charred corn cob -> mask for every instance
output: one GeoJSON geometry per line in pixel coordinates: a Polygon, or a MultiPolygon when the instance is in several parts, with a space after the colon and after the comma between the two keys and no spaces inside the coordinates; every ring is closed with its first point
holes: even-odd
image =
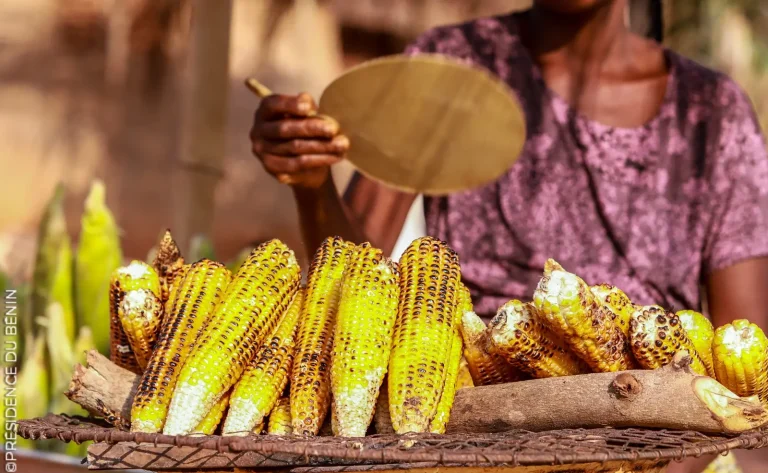
{"type": "Polygon", "coordinates": [[[300,282],[300,270],[294,254],[285,244],[278,240],[270,240],[255,250],[234,277],[227,289],[221,303],[216,308],[213,320],[208,326],[182,368],[173,394],[163,433],[169,435],[184,435],[191,431],[220,398],[240,377],[247,365],[251,362],[264,339],[275,327],[296,293],[300,282]]]}
{"type": "Polygon", "coordinates": [[[687,336],[678,317],[673,313],[669,312],[658,306],[645,306],[637,309],[633,314],[630,326],[631,345],[635,358],[644,369],[657,369],[670,363],[676,353],[683,350],[687,351],[692,360],[691,367],[697,373],[707,376],[707,370],[691,341],[687,336]]]}
{"type": "Polygon", "coordinates": [[[139,367],[143,371],[146,367],[152,354],[163,316],[163,309],[162,304],[157,294],[147,289],[138,289],[126,292],[118,309],[119,317],[124,331],[139,367]]]}
{"type": "Polygon", "coordinates": [[[511,365],[500,355],[489,351],[490,333],[482,319],[471,311],[463,314],[460,328],[464,344],[464,349],[463,353],[474,385],[479,386],[499,384],[520,380],[522,373],[511,365]]]}
{"type": "Polygon", "coordinates": [[[708,318],[698,312],[690,310],[684,310],[676,313],[685,332],[692,343],[697,353],[706,367],[709,376],[714,378],[716,374],[714,370],[712,349],[712,345],[714,336],[714,328],[708,318]]]}
{"type": "Polygon", "coordinates": [[[635,366],[626,338],[611,317],[610,313],[599,303],[585,282],[576,275],[567,272],[557,263],[551,259],[546,262],[544,275],[534,293],[534,303],[543,323],[566,343],[571,350],[596,372],[611,372],[625,370],[635,366]]]}
{"type": "Polygon", "coordinates": [[[457,381],[463,349],[463,343],[459,327],[464,313],[473,311],[473,306],[470,293],[467,287],[462,283],[460,283],[455,310],[453,318],[453,334],[447,367],[447,374],[435,417],[430,421],[430,433],[444,434],[450,415],[457,387],[457,381]]]}
{"type": "Polygon", "coordinates": [[[444,242],[430,237],[424,237],[413,241],[402,255],[400,262],[400,297],[394,342],[388,375],[391,422],[396,433],[427,432],[431,421],[436,413],[446,376],[453,332],[453,319],[459,284],[460,267],[457,254],[444,242]]]}
{"type": "Polygon", "coordinates": [[[223,435],[246,435],[263,422],[277,402],[287,383],[295,352],[295,340],[301,307],[304,297],[304,290],[299,290],[275,330],[264,345],[259,350],[254,360],[246,369],[234,388],[229,411],[223,427],[223,435]]]}
{"type": "Polygon", "coordinates": [[[291,435],[293,431],[291,419],[291,414],[290,399],[286,397],[279,399],[269,416],[267,431],[268,435],[285,436],[291,435]]]}
{"type": "Polygon", "coordinates": [[[629,325],[632,314],[635,310],[635,306],[626,294],[620,288],[606,284],[601,284],[589,287],[592,293],[603,307],[608,310],[614,323],[620,328],[625,337],[629,337],[629,325]]]}
{"type": "Polygon", "coordinates": [[[195,429],[193,429],[192,434],[213,435],[225,414],[229,405],[231,390],[226,393],[220,398],[209,412],[205,416],[195,429]]]}
{"type": "Polygon", "coordinates": [[[590,369],[562,343],[557,336],[542,324],[533,304],[512,300],[500,308],[490,325],[491,351],[503,356],[510,364],[536,378],[564,376],[588,373],[590,369]]]}
{"type": "Polygon", "coordinates": [[[172,309],[162,322],[155,349],[142,376],[133,402],[131,411],[132,431],[152,433],[160,432],[165,422],[172,394],[182,367],[196,343],[199,331],[211,318],[229,283],[231,275],[221,264],[205,260],[192,264],[179,289],[177,297],[172,309]]]}
{"type": "Polygon", "coordinates": [[[127,266],[121,267],[114,271],[110,283],[109,295],[110,307],[110,340],[111,344],[110,355],[111,360],[119,366],[140,374],[143,368],[139,363],[128,336],[123,326],[120,313],[120,309],[127,292],[137,290],[146,290],[157,296],[160,291],[160,282],[157,274],[152,267],[141,261],[133,261],[127,266]]]}
{"type": "Polygon", "coordinates": [[[306,294],[302,309],[297,341],[297,351],[291,377],[291,388],[290,397],[293,432],[300,435],[317,435],[329,410],[331,393],[330,380],[330,365],[335,321],[341,292],[341,281],[351,252],[354,246],[338,237],[326,239],[316,252],[308,274],[306,294]]]}
{"type": "Polygon", "coordinates": [[[164,313],[165,315],[169,314],[174,306],[177,295],[182,284],[191,266],[190,264],[184,264],[174,274],[174,276],[168,288],[169,292],[168,297],[164,304],[164,313]]]}
{"type": "Polygon", "coordinates": [[[471,373],[468,366],[467,360],[462,356],[460,360],[459,371],[457,378],[456,389],[457,390],[468,387],[474,387],[474,384],[471,373]]]}
{"type": "Polygon", "coordinates": [[[335,423],[334,435],[346,437],[364,437],[373,417],[376,402],[387,368],[392,345],[394,325],[396,320],[399,290],[398,272],[393,262],[378,249],[365,245],[354,248],[344,275],[334,337],[331,368],[332,406],[335,423]]]}
{"type": "Polygon", "coordinates": [[[169,299],[174,280],[181,270],[184,265],[184,259],[170,231],[166,230],[158,246],[157,254],[155,256],[152,264],[159,277],[161,291],[160,298],[164,305],[169,299]]]}
{"type": "Polygon", "coordinates": [[[713,343],[713,358],[714,368],[718,381],[736,394],[743,397],[757,395],[763,403],[768,406],[768,340],[762,330],[754,324],[742,319],[720,327],[715,332],[713,343]]]}

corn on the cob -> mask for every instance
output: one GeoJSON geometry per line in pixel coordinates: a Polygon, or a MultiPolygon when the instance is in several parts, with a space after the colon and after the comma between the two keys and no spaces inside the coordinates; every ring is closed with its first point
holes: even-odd
{"type": "Polygon", "coordinates": [[[230,397],[232,392],[230,390],[220,398],[209,412],[205,416],[195,429],[193,429],[192,434],[212,435],[216,430],[225,414],[229,405],[230,397]]]}
{"type": "Polygon", "coordinates": [[[334,435],[346,437],[364,437],[372,419],[380,387],[386,373],[392,346],[394,326],[397,315],[399,288],[398,272],[392,261],[385,257],[382,251],[367,245],[354,248],[344,275],[335,331],[331,365],[332,411],[335,424],[334,435]]]}
{"type": "Polygon", "coordinates": [[[464,313],[473,311],[473,306],[470,293],[467,287],[462,282],[459,287],[453,321],[453,334],[447,367],[447,371],[443,389],[435,416],[430,423],[430,433],[444,434],[450,415],[457,388],[457,382],[463,350],[463,341],[459,327],[464,313]]]}
{"type": "Polygon", "coordinates": [[[676,313],[687,335],[705,366],[709,376],[714,378],[716,374],[714,370],[712,349],[712,345],[714,337],[714,327],[707,317],[698,312],[690,310],[684,310],[676,313]]]}
{"type": "Polygon", "coordinates": [[[534,294],[534,304],[541,315],[542,322],[564,341],[574,353],[590,366],[594,372],[611,372],[625,370],[635,366],[626,338],[620,329],[613,321],[609,312],[599,303],[585,282],[577,276],[567,272],[553,260],[548,260],[545,266],[545,272],[534,294]]]}
{"type": "Polygon", "coordinates": [[[292,426],[290,400],[287,396],[279,400],[271,412],[269,416],[267,431],[268,435],[285,436],[291,435],[293,431],[292,426]]]}
{"type": "Polygon", "coordinates": [[[190,264],[183,264],[174,274],[173,279],[168,287],[168,298],[164,304],[164,317],[168,315],[173,309],[178,292],[191,266],[190,264]]]}
{"type": "Polygon", "coordinates": [[[48,356],[50,363],[49,369],[50,373],[51,411],[55,413],[65,413],[72,412],[77,406],[61,394],[68,390],[74,362],[73,344],[65,337],[59,337],[61,333],[65,331],[64,311],[58,303],[52,302],[48,307],[44,317],[38,322],[45,327],[48,356]]]}
{"type": "Polygon", "coordinates": [[[260,349],[254,360],[246,369],[234,388],[230,403],[230,407],[223,429],[223,435],[246,435],[263,422],[275,405],[287,384],[295,353],[295,340],[301,307],[304,297],[304,290],[299,290],[275,330],[260,349]]]}
{"type": "Polygon", "coordinates": [[[713,361],[717,379],[722,384],[736,394],[743,397],[757,395],[764,404],[768,407],[768,340],[762,330],[754,324],[742,319],[720,327],[715,332],[713,343],[713,361]]]}
{"type": "MultiPolygon", "coordinates": [[[[30,419],[38,417],[44,417],[49,411],[49,377],[45,361],[45,339],[44,334],[40,333],[27,345],[26,359],[16,381],[16,403],[18,404],[16,414],[18,419],[30,419]]],[[[25,448],[34,448],[34,441],[19,438],[17,446],[21,446],[25,448]]],[[[6,410],[4,405],[2,411],[6,410]]]]}
{"type": "Polygon", "coordinates": [[[111,278],[109,291],[110,311],[110,358],[117,365],[136,373],[142,373],[142,368],[139,364],[121,320],[120,313],[120,307],[127,291],[145,289],[158,296],[160,289],[160,283],[158,275],[151,266],[139,261],[133,261],[127,266],[121,267],[114,271],[111,278]]]}
{"type": "Polygon", "coordinates": [[[456,386],[456,390],[468,387],[474,387],[474,383],[472,377],[466,358],[463,355],[460,360],[459,371],[457,378],[456,386]]]}
{"type": "Polygon", "coordinates": [[[300,325],[297,338],[297,351],[291,377],[291,388],[290,397],[293,432],[300,435],[317,435],[329,410],[331,393],[330,380],[330,362],[333,343],[334,327],[341,291],[341,281],[351,252],[354,246],[338,237],[327,238],[316,252],[308,274],[306,294],[301,313],[300,325]]]}
{"type": "Polygon", "coordinates": [[[490,326],[491,351],[502,356],[512,365],[536,378],[564,376],[588,373],[590,369],[564,345],[556,335],[544,326],[539,319],[536,308],[531,303],[523,303],[517,300],[512,300],[503,305],[492,320],[490,326]]]}
{"type": "Polygon", "coordinates": [[[184,259],[170,231],[166,230],[158,246],[158,249],[152,264],[160,279],[160,285],[161,289],[160,298],[164,305],[169,300],[172,287],[174,281],[184,265],[184,259]]]}
{"type": "Polygon", "coordinates": [[[430,422],[435,415],[447,372],[447,367],[453,332],[453,319],[459,284],[460,270],[458,256],[442,241],[429,237],[423,237],[412,242],[400,259],[400,299],[388,379],[390,404],[390,414],[394,430],[399,434],[410,432],[428,432],[430,422]]]}
{"type": "Polygon", "coordinates": [[[482,319],[472,311],[463,313],[460,329],[464,344],[464,356],[474,385],[479,386],[499,384],[516,381],[522,379],[522,372],[512,366],[501,356],[489,351],[490,333],[482,319]]]}
{"type": "Polygon", "coordinates": [[[95,181],[92,185],[85,203],[85,209],[81,222],[81,229],[76,256],[75,273],[75,303],[79,326],[88,326],[92,329],[97,349],[104,354],[108,353],[110,348],[110,311],[109,288],[111,275],[122,263],[122,254],[118,229],[113,216],[106,205],[105,198],[106,191],[102,181],[95,181]]]}
{"type": "Polygon", "coordinates": [[[646,306],[637,309],[633,314],[630,325],[631,344],[634,356],[643,369],[657,369],[670,363],[676,353],[683,350],[687,351],[692,360],[691,369],[700,374],[707,375],[706,368],[676,315],[658,306],[646,306]]]}
{"type": "Polygon", "coordinates": [[[126,292],[118,309],[120,321],[139,367],[142,371],[146,368],[153,351],[163,316],[163,309],[162,304],[157,294],[147,289],[139,289],[126,292]]]}
{"type": "Polygon", "coordinates": [[[615,325],[617,325],[627,339],[629,336],[629,325],[632,314],[636,308],[627,295],[620,289],[614,286],[606,284],[595,285],[590,287],[592,293],[603,307],[608,310],[615,325]]]}
{"type": "Polygon", "coordinates": [[[209,322],[229,283],[231,275],[221,264],[205,260],[192,264],[179,289],[176,300],[172,309],[162,322],[155,349],[141,379],[133,402],[131,416],[132,421],[131,430],[140,432],[157,433],[163,428],[171,399],[182,366],[197,342],[197,337],[202,327],[209,322]]]}
{"type": "Polygon", "coordinates": [[[163,433],[169,435],[183,435],[191,431],[226,391],[231,388],[254,357],[264,339],[274,328],[293,298],[299,286],[301,276],[299,266],[292,250],[279,240],[270,240],[255,250],[237,273],[228,287],[222,303],[217,306],[212,323],[206,329],[182,368],[172,398],[163,433]]]}

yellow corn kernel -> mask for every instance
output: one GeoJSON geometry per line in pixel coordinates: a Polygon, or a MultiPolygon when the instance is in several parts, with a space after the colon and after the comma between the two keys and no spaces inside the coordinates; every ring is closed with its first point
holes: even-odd
{"type": "Polygon", "coordinates": [[[142,368],[139,364],[128,337],[123,327],[120,316],[120,307],[127,291],[146,289],[156,295],[160,294],[160,282],[157,274],[152,267],[141,261],[132,261],[128,266],[120,267],[113,272],[110,283],[109,297],[110,317],[110,359],[119,366],[138,374],[142,374],[142,368]]]}
{"type": "Polygon", "coordinates": [[[390,415],[394,430],[399,434],[410,432],[422,433],[428,431],[431,420],[435,416],[447,373],[447,366],[452,343],[455,307],[460,281],[460,269],[458,256],[446,243],[431,237],[423,237],[413,241],[402,255],[400,262],[400,298],[388,379],[389,387],[390,415]]]}
{"type": "Polygon", "coordinates": [[[625,337],[629,338],[629,325],[632,314],[636,307],[625,293],[620,289],[614,286],[606,284],[595,285],[590,287],[592,293],[603,307],[608,310],[614,323],[620,328],[625,337]]]}
{"type": "Polygon", "coordinates": [[[168,287],[168,297],[164,304],[164,314],[167,315],[171,312],[174,306],[176,298],[179,292],[179,288],[181,287],[188,272],[192,264],[184,264],[176,271],[174,273],[173,279],[168,287]]]}
{"type": "Polygon", "coordinates": [[[335,435],[346,437],[364,437],[373,417],[376,402],[387,368],[392,347],[394,326],[397,317],[399,289],[398,271],[391,260],[380,250],[367,245],[361,245],[353,250],[344,275],[335,331],[331,365],[332,409],[335,435]]]}
{"type": "Polygon", "coordinates": [[[292,427],[290,399],[287,396],[279,400],[271,412],[269,416],[267,431],[268,435],[283,436],[291,435],[293,431],[292,427]]]}
{"type": "Polygon", "coordinates": [[[223,427],[223,435],[246,435],[260,425],[274,407],[287,384],[295,353],[296,337],[301,306],[304,298],[304,291],[300,289],[296,294],[288,309],[275,330],[261,347],[253,361],[246,369],[234,388],[229,411],[223,427]]]}
{"type": "Polygon", "coordinates": [[[221,264],[207,260],[203,260],[192,265],[179,290],[174,306],[162,322],[155,348],[140,382],[132,405],[131,418],[131,430],[136,432],[157,433],[163,428],[171,399],[181,368],[195,345],[200,328],[210,321],[216,306],[222,297],[231,277],[229,271],[221,264]]]}
{"type": "Polygon", "coordinates": [[[468,387],[474,387],[474,383],[473,381],[471,372],[470,372],[466,358],[462,355],[460,360],[459,371],[457,378],[456,386],[456,390],[468,387]]]}
{"type": "Polygon", "coordinates": [[[118,309],[119,316],[122,327],[141,370],[145,369],[153,352],[163,314],[162,304],[157,294],[147,289],[138,289],[126,292],[118,309]]]}
{"type": "Polygon", "coordinates": [[[698,312],[690,310],[683,310],[676,313],[688,337],[691,341],[697,353],[706,367],[708,375],[713,378],[716,376],[713,363],[712,345],[714,337],[714,327],[707,317],[698,312]]]}
{"type": "Polygon", "coordinates": [[[298,290],[301,276],[299,266],[292,250],[279,240],[272,240],[259,246],[238,271],[227,288],[221,303],[216,307],[211,323],[207,326],[182,368],[174,391],[163,431],[165,435],[184,435],[190,432],[213,406],[237,381],[246,367],[254,358],[257,350],[268,334],[272,332],[298,290]]]}
{"type": "Polygon", "coordinates": [[[636,360],[644,369],[657,369],[672,362],[674,355],[683,350],[687,351],[692,360],[691,369],[700,374],[707,375],[707,371],[705,366],[687,335],[677,315],[658,306],[646,306],[637,309],[633,314],[630,325],[631,346],[636,360]]]}
{"type": "Polygon", "coordinates": [[[170,231],[166,230],[158,246],[158,250],[153,261],[153,266],[160,279],[160,286],[161,290],[160,297],[163,304],[167,302],[170,296],[173,282],[177,275],[184,265],[184,259],[170,231]]]}
{"type": "Polygon", "coordinates": [[[590,372],[589,368],[552,332],[541,323],[535,307],[529,303],[523,303],[517,300],[512,300],[503,305],[492,320],[490,326],[491,351],[502,356],[513,366],[528,373],[535,378],[541,378],[574,375],[590,372]]]}
{"type": "Polygon", "coordinates": [[[598,301],[584,281],[576,275],[567,272],[556,262],[550,259],[546,262],[544,275],[534,293],[534,304],[544,324],[564,341],[567,346],[596,372],[613,372],[629,369],[635,365],[626,338],[618,326],[614,323],[610,314],[598,301]]]}
{"type": "Polygon", "coordinates": [[[326,238],[316,253],[308,273],[306,295],[302,307],[297,340],[297,349],[290,382],[291,386],[290,398],[293,433],[300,435],[317,435],[329,410],[331,400],[330,365],[335,322],[341,291],[341,281],[351,252],[354,246],[338,237],[326,238]]]}
{"type": "Polygon", "coordinates": [[[228,391],[225,395],[221,397],[217,403],[213,407],[205,416],[198,426],[192,431],[192,434],[213,435],[219,425],[227,410],[230,399],[231,391],[228,391]]]}
{"type": "Polygon", "coordinates": [[[762,330],[756,325],[746,320],[740,319],[718,328],[715,332],[713,343],[713,361],[717,379],[722,384],[736,394],[743,397],[757,395],[764,404],[768,407],[768,340],[762,330]]]}
{"type": "Polygon", "coordinates": [[[501,355],[490,352],[490,332],[481,318],[471,311],[463,313],[460,329],[464,344],[464,356],[474,385],[479,386],[499,384],[521,380],[523,376],[521,371],[511,365],[501,355]]]}

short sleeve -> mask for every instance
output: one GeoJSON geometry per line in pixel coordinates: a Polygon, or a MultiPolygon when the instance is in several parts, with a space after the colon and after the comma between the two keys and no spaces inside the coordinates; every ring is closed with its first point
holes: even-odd
{"type": "Polygon", "coordinates": [[[752,104],[744,92],[731,79],[724,79],[713,104],[721,110],[719,122],[715,125],[720,130],[711,150],[716,164],[712,177],[710,189],[713,199],[713,219],[704,259],[706,273],[725,268],[741,261],[768,255],[768,154],[765,141],[752,104]]]}

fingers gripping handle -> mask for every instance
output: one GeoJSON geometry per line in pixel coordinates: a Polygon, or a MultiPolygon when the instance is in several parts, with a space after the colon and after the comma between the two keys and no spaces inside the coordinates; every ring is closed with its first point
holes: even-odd
{"type": "MultiPolygon", "coordinates": [[[[273,94],[273,92],[266,86],[254,78],[248,78],[245,82],[246,87],[250,90],[256,95],[260,98],[263,99],[273,94]]],[[[307,116],[321,118],[330,122],[334,123],[336,125],[336,129],[340,129],[338,122],[333,118],[326,115],[318,114],[313,111],[307,116]]]]}

